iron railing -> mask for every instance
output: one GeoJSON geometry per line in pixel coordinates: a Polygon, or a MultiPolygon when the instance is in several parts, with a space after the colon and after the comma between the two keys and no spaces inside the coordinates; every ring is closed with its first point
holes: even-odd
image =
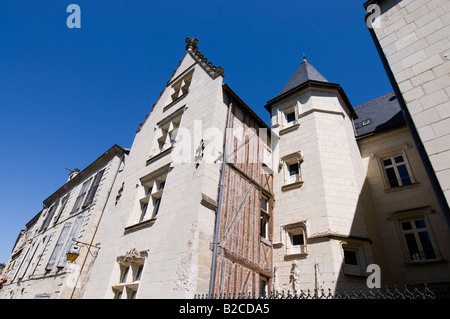
{"type": "Polygon", "coordinates": [[[449,289],[441,290],[437,294],[425,284],[422,289],[417,288],[408,288],[407,285],[400,289],[396,286],[390,289],[387,285],[384,290],[380,289],[375,289],[351,288],[350,292],[345,289],[335,289],[334,294],[330,288],[327,292],[325,289],[302,290],[291,293],[290,291],[272,292],[270,294],[242,293],[224,293],[211,295],[207,294],[199,294],[195,295],[194,299],[445,299],[450,298],[449,289]]]}

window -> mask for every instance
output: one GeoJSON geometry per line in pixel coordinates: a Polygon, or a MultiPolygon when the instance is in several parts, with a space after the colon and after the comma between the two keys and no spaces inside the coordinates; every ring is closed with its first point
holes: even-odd
{"type": "Polygon", "coordinates": [[[285,108],[281,110],[281,117],[282,119],[280,125],[284,128],[290,127],[296,124],[296,109],[295,105],[292,105],[292,106],[285,108]]]}
{"type": "Polygon", "coordinates": [[[295,112],[288,112],[290,113],[285,113],[286,118],[286,122],[289,123],[294,122],[295,120],[295,112]]]}
{"type": "Polygon", "coordinates": [[[289,173],[288,182],[290,183],[294,183],[299,181],[299,167],[298,163],[294,163],[292,164],[288,164],[288,175],[289,173]]]}
{"type": "Polygon", "coordinates": [[[57,201],[47,210],[47,214],[40,229],[40,231],[45,231],[50,223],[50,222],[53,217],[56,210],[59,204],[59,201],[57,201]]]}
{"type": "Polygon", "coordinates": [[[141,189],[141,193],[138,205],[139,209],[139,217],[136,215],[132,215],[136,217],[131,217],[131,223],[132,225],[127,227],[133,227],[133,224],[140,223],[149,220],[155,220],[160,211],[163,193],[170,164],[169,164],[142,178],[141,179],[142,188],[141,189]]]}
{"type": "Polygon", "coordinates": [[[171,94],[171,98],[172,102],[173,102],[182,97],[188,93],[189,89],[192,79],[193,72],[190,72],[190,73],[186,75],[181,79],[172,85],[171,89],[172,93],[171,94]]]}
{"type": "Polygon", "coordinates": [[[83,205],[83,207],[86,207],[92,204],[94,196],[98,188],[99,184],[101,180],[105,170],[103,170],[98,173],[97,173],[86,197],[86,199],[83,205]]]}
{"type": "Polygon", "coordinates": [[[180,125],[182,116],[178,110],[176,116],[172,116],[165,120],[161,123],[159,123],[159,134],[157,138],[158,150],[159,153],[169,149],[175,145],[176,139],[180,125]]]}
{"type": "Polygon", "coordinates": [[[406,245],[408,250],[409,259],[413,262],[427,260],[433,260],[437,258],[433,243],[432,241],[424,218],[420,218],[401,222],[401,227],[406,245]]]}
{"type": "Polygon", "coordinates": [[[283,157],[280,163],[280,169],[283,168],[284,181],[284,185],[282,188],[283,191],[288,190],[294,188],[301,187],[303,183],[301,176],[301,163],[303,162],[303,158],[300,152],[297,152],[283,157]]]}
{"type": "Polygon", "coordinates": [[[79,210],[87,192],[89,186],[92,178],[83,183],[82,187],[78,196],[72,209],[71,214],[75,213],[79,210]]]}
{"type": "Polygon", "coordinates": [[[364,274],[366,269],[365,261],[364,256],[364,252],[362,244],[354,242],[351,242],[342,244],[343,262],[343,270],[345,274],[349,275],[353,275],[360,276],[364,274]]]}
{"type": "Polygon", "coordinates": [[[142,278],[145,260],[147,256],[147,251],[137,251],[136,249],[132,249],[124,253],[126,254],[117,258],[119,268],[119,272],[118,283],[113,285],[114,299],[135,299],[137,296],[139,286],[141,278],[142,278]]]}
{"type": "Polygon", "coordinates": [[[388,186],[392,188],[394,187],[398,187],[407,185],[412,184],[412,179],[407,166],[404,155],[398,155],[382,159],[382,163],[387,181],[388,186]]]}
{"type": "Polygon", "coordinates": [[[288,250],[289,248],[289,254],[301,254],[306,253],[306,248],[305,244],[304,233],[302,228],[296,228],[298,229],[293,229],[289,231],[289,245],[288,250]]]}
{"type": "Polygon", "coordinates": [[[300,222],[291,224],[284,226],[285,238],[285,245],[286,249],[285,254],[292,257],[301,257],[306,256],[307,252],[306,239],[306,227],[305,222],[300,222]]]}
{"type": "Polygon", "coordinates": [[[67,194],[61,201],[61,206],[59,210],[57,215],[55,216],[54,220],[53,225],[56,225],[66,205],[69,198],[70,194],[67,194]]]}
{"type": "Polygon", "coordinates": [[[267,278],[263,276],[259,276],[259,292],[260,296],[268,296],[268,280],[267,278]]]}
{"type": "Polygon", "coordinates": [[[82,224],[83,219],[84,219],[82,215],[78,215],[74,221],[68,221],[65,223],[58,239],[52,253],[45,269],[49,271],[54,267],[57,262],[57,268],[62,268],[67,264],[66,255],[72,245],[72,238],[77,236],[82,224]]]}
{"type": "Polygon", "coordinates": [[[269,220],[270,216],[269,207],[269,200],[266,196],[261,196],[261,204],[260,225],[260,237],[266,240],[269,240],[269,220]]]}

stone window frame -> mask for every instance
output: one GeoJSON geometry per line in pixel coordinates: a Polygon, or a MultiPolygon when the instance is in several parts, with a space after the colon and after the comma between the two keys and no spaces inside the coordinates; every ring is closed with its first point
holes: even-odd
{"type": "Polygon", "coordinates": [[[302,174],[301,167],[304,160],[301,151],[300,151],[287,155],[281,158],[279,166],[279,171],[282,170],[283,181],[283,185],[281,189],[283,191],[287,191],[293,189],[298,188],[302,186],[304,182],[302,178],[302,174]],[[298,176],[296,181],[292,182],[289,176],[289,167],[296,164],[298,165],[298,176]]]}
{"type": "Polygon", "coordinates": [[[307,247],[308,243],[307,236],[307,228],[306,221],[302,221],[298,222],[292,223],[282,226],[282,240],[285,247],[284,253],[285,259],[300,258],[305,258],[308,254],[307,247]],[[297,245],[301,247],[293,246],[293,236],[303,234],[303,245],[297,245]]]}
{"type": "Polygon", "coordinates": [[[167,181],[168,173],[172,170],[171,162],[159,168],[139,179],[140,184],[136,184],[136,188],[140,188],[137,194],[137,202],[135,208],[130,216],[129,224],[125,228],[125,232],[135,230],[139,228],[153,224],[157,220],[154,203],[159,199],[158,215],[160,211],[160,207],[164,190],[165,184],[167,181]],[[143,212],[144,204],[147,204],[146,211],[145,213],[143,212]]]}
{"type": "Polygon", "coordinates": [[[149,158],[146,163],[148,165],[158,159],[167,154],[171,152],[175,146],[178,133],[184,113],[188,106],[184,105],[162,120],[156,124],[154,130],[156,133],[154,140],[151,154],[149,158]]]}
{"type": "Polygon", "coordinates": [[[139,251],[135,248],[132,248],[123,255],[116,258],[118,270],[116,273],[119,273],[118,279],[116,284],[113,284],[112,289],[114,295],[114,299],[136,299],[145,266],[146,259],[148,256],[148,250],[139,251]]]}
{"type": "Polygon", "coordinates": [[[175,79],[167,85],[170,85],[170,95],[169,103],[163,108],[163,112],[167,111],[170,108],[181,100],[186,97],[189,92],[190,87],[192,83],[193,75],[195,68],[190,68],[181,74],[175,79]]]}
{"type": "Polygon", "coordinates": [[[366,268],[367,270],[367,264],[368,266],[364,245],[365,244],[355,240],[340,241],[341,248],[342,260],[342,270],[345,275],[359,277],[367,277],[366,268]],[[356,255],[358,265],[347,264],[345,260],[345,251],[354,252],[356,255]]]}

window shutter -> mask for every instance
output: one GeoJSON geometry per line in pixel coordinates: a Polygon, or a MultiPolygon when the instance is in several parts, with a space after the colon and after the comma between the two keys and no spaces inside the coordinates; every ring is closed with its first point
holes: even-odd
{"type": "Polygon", "coordinates": [[[47,265],[45,269],[50,271],[53,267],[66,238],[70,228],[72,224],[72,222],[66,222],[57,241],[57,242],[47,265]]]}
{"type": "Polygon", "coordinates": [[[41,258],[49,240],[51,236],[49,235],[45,237],[43,244],[35,261],[32,265],[31,268],[29,275],[30,278],[34,273],[41,258]]]}
{"type": "Polygon", "coordinates": [[[72,208],[71,214],[75,213],[81,206],[82,203],[85,195],[87,191],[89,185],[92,178],[83,183],[82,187],[74,205],[73,210],[72,208]]]}
{"type": "Polygon", "coordinates": [[[55,217],[54,220],[53,225],[56,225],[66,205],[69,198],[70,194],[63,198],[61,202],[61,206],[58,213],[55,217]]]}
{"type": "Polygon", "coordinates": [[[66,241],[63,252],[57,265],[58,268],[61,268],[65,266],[67,262],[66,255],[70,249],[72,245],[72,238],[76,238],[78,234],[82,224],[83,219],[83,215],[78,215],[76,219],[72,228],[69,236],[66,241]]]}
{"type": "Polygon", "coordinates": [[[11,281],[14,280],[25,259],[28,254],[29,251],[31,247],[31,244],[28,244],[27,248],[21,259],[21,260],[18,266],[15,270],[14,275],[12,277],[11,281]]]}
{"type": "Polygon", "coordinates": [[[54,205],[50,207],[49,211],[46,218],[43,223],[40,229],[40,231],[46,230],[50,222],[53,217],[57,207],[58,207],[59,203],[59,201],[56,201],[54,205]]]}
{"type": "Polygon", "coordinates": [[[104,173],[104,170],[102,170],[96,175],[88,194],[85,202],[83,205],[83,207],[85,207],[91,204],[93,201],[94,196],[97,190],[99,184],[104,173]]]}
{"type": "Polygon", "coordinates": [[[30,253],[29,253],[27,258],[18,276],[18,279],[22,279],[32,259],[39,244],[38,245],[39,241],[37,240],[36,240],[30,253]]]}

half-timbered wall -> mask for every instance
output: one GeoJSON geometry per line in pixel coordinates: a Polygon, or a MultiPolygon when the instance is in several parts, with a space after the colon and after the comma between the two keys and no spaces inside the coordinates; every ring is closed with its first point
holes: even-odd
{"type": "Polygon", "coordinates": [[[272,176],[263,166],[263,153],[266,148],[264,134],[268,133],[265,128],[260,131],[260,125],[242,108],[234,104],[231,115],[230,125],[231,129],[228,132],[227,155],[227,163],[224,174],[224,189],[222,195],[222,204],[219,233],[218,255],[216,265],[215,294],[227,293],[260,293],[259,281],[262,275],[269,283],[272,276],[272,248],[271,244],[272,232],[272,215],[269,219],[268,228],[268,240],[261,239],[260,234],[261,204],[260,200],[262,195],[269,199],[269,214],[272,214],[272,176]]]}

